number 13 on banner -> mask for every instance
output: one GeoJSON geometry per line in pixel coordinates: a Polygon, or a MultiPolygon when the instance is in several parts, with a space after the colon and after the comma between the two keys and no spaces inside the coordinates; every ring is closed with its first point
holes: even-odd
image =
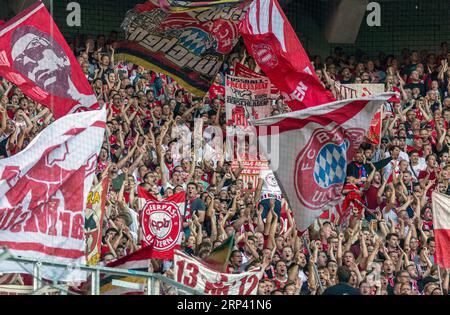
{"type": "Polygon", "coordinates": [[[199,261],[192,258],[183,253],[177,251],[174,258],[175,267],[176,281],[184,285],[188,286],[206,294],[213,295],[252,295],[256,294],[259,278],[261,273],[259,269],[254,271],[240,274],[236,274],[218,273],[218,272],[208,268],[199,261]]]}

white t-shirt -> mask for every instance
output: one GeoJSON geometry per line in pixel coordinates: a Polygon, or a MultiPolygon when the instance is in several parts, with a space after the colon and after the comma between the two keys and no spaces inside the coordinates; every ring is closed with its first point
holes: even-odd
{"type": "MultiPolygon", "coordinates": [[[[409,162],[409,157],[407,153],[403,151],[400,151],[399,156],[399,160],[405,160],[409,162]]],[[[390,156],[390,152],[386,152],[385,154],[385,158],[391,157],[390,156]]]]}
{"type": "Polygon", "coordinates": [[[401,160],[399,156],[399,159],[397,160],[391,160],[384,168],[384,176],[383,174],[384,179],[388,179],[391,174],[394,169],[397,175],[399,171],[399,164],[401,160]]]}
{"type": "Polygon", "coordinates": [[[409,170],[412,174],[413,178],[416,178],[414,179],[418,180],[419,172],[425,170],[427,166],[424,158],[419,158],[419,163],[416,165],[411,167],[411,165],[410,163],[409,170]]]}

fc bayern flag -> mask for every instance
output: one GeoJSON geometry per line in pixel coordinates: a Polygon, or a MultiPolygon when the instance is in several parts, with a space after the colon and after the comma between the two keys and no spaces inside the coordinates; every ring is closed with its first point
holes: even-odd
{"type": "Polygon", "coordinates": [[[92,109],[98,109],[97,100],[90,85],[82,71],[80,66],[54,21],[43,3],[38,2],[0,27],[0,75],[20,88],[22,92],[32,99],[52,110],[56,119],[70,113],[92,109]]]}
{"type": "Polygon", "coordinates": [[[315,74],[315,70],[288,20],[284,14],[277,0],[254,0],[249,9],[244,20],[240,23],[240,31],[249,52],[273,84],[278,88],[290,107],[294,111],[335,101],[331,93],[326,90],[315,74]]]}
{"type": "Polygon", "coordinates": [[[357,99],[339,101],[303,110],[272,117],[264,118],[253,122],[257,127],[259,144],[263,151],[270,153],[270,165],[284,194],[293,210],[299,230],[304,231],[323,211],[334,207],[341,199],[341,191],[346,178],[346,172],[347,162],[351,160],[362,142],[371,120],[381,104],[391,97],[391,92],[357,99]]]}
{"type": "Polygon", "coordinates": [[[435,258],[435,263],[439,266],[443,268],[450,268],[450,199],[448,195],[441,194],[437,192],[433,192],[432,197],[433,219],[433,224],[436,247],[435,258]]]}
{"type": "Polygon", "coordinates": [[[182,225],[184,214],[186,196],[184,192],[177,193],[165,199],[157,200],[154,196],[150,194],[142,187],[138,185],[138,198],[144,198],[146,201],[142,208],[141,215],[141,223],[143,234],[142,247],[152,246],[151,258],[156,259],[173,259],[174,249],[180,249],[182,235],[181,233],[183,229],[182,225]]]}
{"type": "MultiPolygon", "coordinates": [[[[88,194],[95,174],[96,165],[105,130],[106,110],[99,110],[68,115],[56,121],[44,130],[20,153],[7,159],[0,160],[0,247],[7,246],[13,255],[36,259],[45,259],[67,264],[85,265],[86,261],[85,252],[84,211],[88,194]]],[[[43,278],[72,281],[85,280],[85,272],[64,270],[56,268],[43,268],[43,278]]],[[[23,268],[15,262],[1,261],[0,266],[1,273],[24,273],[23,268]]],[[[32,272],[32,266],[27,264],[27,270],[32,272]]]]}

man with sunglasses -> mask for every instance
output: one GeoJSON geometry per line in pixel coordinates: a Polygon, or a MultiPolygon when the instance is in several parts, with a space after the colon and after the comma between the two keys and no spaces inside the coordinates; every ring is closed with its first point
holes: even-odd
{"type": "Polygon", "coordinates": [[[88,107],[97,102],[95,95],[84,95],[79,92],[71,79],[72,71],[72,66],[66,53],[62,47],[50,36],[32,26],[24,26],[16,29],[13,33],[11,40],[11,52],[14,69],[32,81],[40,88],[46,92],[62,98],[75,100],[79,102],[79,106],[88,107]]]}

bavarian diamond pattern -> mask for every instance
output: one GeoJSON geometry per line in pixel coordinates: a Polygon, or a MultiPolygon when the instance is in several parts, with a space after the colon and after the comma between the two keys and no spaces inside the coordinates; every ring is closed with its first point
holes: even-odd
{"type": "Polygon", "coordinates": [[[328,144],[321,149],[317,157],[314,169],[314,178],[317,184],[322,188],[327,188],[334,184],[342,183],[345,181],[346,171],[346,152],[347,144],[343,143],[340,147],[333,144],[328,144]]]}

